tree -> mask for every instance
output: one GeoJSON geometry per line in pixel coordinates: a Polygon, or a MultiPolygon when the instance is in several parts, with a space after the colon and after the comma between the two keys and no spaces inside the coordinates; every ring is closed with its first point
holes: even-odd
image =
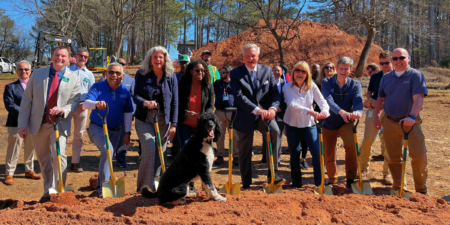
{"type": "Polygon", "coordinates": [[[0,11],[0,56],[3,56],[3,54],[6,49],[11,47],[13,42],[17,40],[15,38],[14,35],[14,21],[10,19],[10,17],[6,15],[5,14],[4,16],[2,11],[0,11]]]}

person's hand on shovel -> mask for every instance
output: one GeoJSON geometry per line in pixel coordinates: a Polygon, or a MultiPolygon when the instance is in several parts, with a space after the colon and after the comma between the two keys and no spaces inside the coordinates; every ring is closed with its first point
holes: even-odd
{"type": "Polygon", "coordinates": [[[97,101],[95,105],[97,109],[102,110],[106,109],[107,105],[105,101],[97,101]]]}
{"type": "Polygon", "coordinates": [[[63,113],[63,109],[57,106],[53,107],[53,108],[49,110],[49,114],[52,116],[55,116],[60,114],[63,115],[64,111],[63,113]]]}
{"type": "Polygon", "coordinates": [[[399,121],[399,124],[402,124],[403,121],[403,125],[406,126],[410,127],[414,125],[415,124],[415,120],[410,117],[407,117],[399,121]]]}
{"type": "Polygon", "coordinates": [[[18,128],[18,133],[21,138],[25,139],[27,136],[27,129],[26,127],[24,128],[18,128]]]}
{"type": "Polygon", "coordinates": [[[143,104],[143,106],[148,108],[149,109],[154,109],[158,108],[158,106],[156,102],[157,101],[145,101],[143,104]]]}
{"type": "Polygon", "coordinates": [[[176,126],[172,125],[171,126],[169,130],[165,136],[166,138],[167,136],[167,140],[170,141],[173,139],[176,133],[176,126]]]}

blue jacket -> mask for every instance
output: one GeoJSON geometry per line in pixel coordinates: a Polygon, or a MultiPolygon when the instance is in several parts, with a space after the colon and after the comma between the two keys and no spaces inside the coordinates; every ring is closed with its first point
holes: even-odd
{"type": "Polygon", "coordinates": [[[336,75],[333,76],[328,78],[323,79],[321,83],[321,87],[323,96],[327,101],[330,107],[330,116],[325,119],[324,128],[330,130],[334,130],[339,128],[346,123],[345,122],[342,117],[338,114],[340,110],[344,110],[348,112],[359,111],[363,111],[363,101],[362,90],[360,82],[353,79],[349,77],[346,78],[346,81],[342,89],[338,87],[336,75]]]}
{"type": "Polygon", "coordinates": [[[19,110],[24,90],[20,82],[20,80],[18,80],[14,82],[6,85],[4,90],[3,99],[5,107],[8,112],[7,120],[5,126],[8,127],[16,127],[18,126],[18,122],[19,110]]]}
{"type": "MultiPolygon", "coordinates": [[[[155,87],[156,77],[153,73],[141,74],[145,71],[142,70],[138,70],[135,76],[135,86],[133,99],[136,105],[135,118],[145,122],[147,116],[148,108],[143,106],[144,101],[148,101],[152,100],[153,94],[156,90],[155,87]]],[[[164,79],[162,86],[163,95],[164,99],[164,108],[165,120],[166,124],[177,125],[178,119],[178,85],[176,77],[174,74],[169,76],[165,74],[164,79]]]]}
{"type": "Polygon", "coordinates": [[[236,68],[231,71],[231,86],[233,95],[235,99],[234,104],[237,109],[237,115],[234,124],[235,129],[243,133],[250,133],[254,128],[254,124],[257,116],[251,112],[259,105],[264,109],[267,110],[272,107],[276,110],[279,108],[280,100],[280,94],[277,87],[275,78],[270,67],[263,65],[257,64],[258,81],[259,83],[257,91],[253,89],[252,79],[245,65],[245,64],[236,68]]]}

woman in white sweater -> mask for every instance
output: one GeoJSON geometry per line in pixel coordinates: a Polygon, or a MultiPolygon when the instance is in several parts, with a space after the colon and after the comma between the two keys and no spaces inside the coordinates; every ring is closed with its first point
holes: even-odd
{"type": "Polygon", "coordinates": [[[283,92],[287,106],[286,112],[284,116],[285,128],[290,155],[292,186],[294,188],[300,188],[302,185],[302,176],[300,168],[300,142],[306,140],[313,160],[313,168],[315,185],[319,186],[321,182],[320,157],[320,152],[317,128],[315,124],[316,120],[324,119],[329,116],[329,106],[317,86],[312,80],[312,76],[310,72],[309,66],[305,61],[300,61],[294,65],[292,76],[292,82],[286,84],[283,88],[283,92]],[[319,105],[321,112],[319,113],[314,111],[313,106],[314,101],[319,105]]]}

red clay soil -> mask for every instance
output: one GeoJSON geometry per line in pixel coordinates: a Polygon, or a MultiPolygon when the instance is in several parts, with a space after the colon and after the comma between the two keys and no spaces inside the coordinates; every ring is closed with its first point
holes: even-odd
{"type": "MultiPolygon", "coordinates": [[[[128,195],[124,198],[109,198],[105,199],[89,198],[68,193],[52,196],[52,201],[42,204],[36,203],[16,204],[0,211],[0,223],[10,224],[27,223],[37,224],[50,223],[54,224],[73,223],[82,224],[105,223],[148,224],[401,224],[450,224],[450,207],[448,203],[441,199],[414,193],[410,200],[398,197],[382,195],[376,196],[365,196],[353,194],[344,194],[332,196],[321,196],[313,194],[313,185],[307,185],[300,189],[293,189],[285,188],[285,194],[265,194],[260,187],[254,187],[249,191],[244,191],[238,196],[227,196],[227,202],[218,202],[207,199],[205,194],[202,190],[197,198],[189,198],[186,205],[170,208],[166,208],[159,205],[157,199],[147,199],[137,194],[128,195]]],[[[334,194],[348,192],[344,187],[334,186],[334,194]]]]}
{"type": "MultiPolygon", "coordinates": [[[[353,59],[356,65],[358,61],[365,43],[365,38],[359,38],[342,31],[334,24],[325,24],[302,21],[298,21],[289,35],[290,38],[296,34],[301,38],[296,38],[292,41],[284,41],[285,61],[290,70],[293,65],[299,61],[305,61],[311,65],[316,63],[321,65],[330,61],[336,64],[337,60],[342,57],[347,56],[353,59]]],[[[251,29],[249,29],[235,36],[218,42],[210,43],[197,50],[194,51],[194,59],[199,59],[202,51],[207,50],[213,52],[212,64],[220,68],[224,65],[230,65],[235,67],[243,64],[241,50],[244,45],[248,43],[256,43],[261,49],[259,64],[273,66],[280,63],[280,57],[276,40],[269,31],[259,34],[251,29]]],[[[379,63],[378,56],[383,49],[374,42],[366,65],[370,63],[379,63]]]]}

